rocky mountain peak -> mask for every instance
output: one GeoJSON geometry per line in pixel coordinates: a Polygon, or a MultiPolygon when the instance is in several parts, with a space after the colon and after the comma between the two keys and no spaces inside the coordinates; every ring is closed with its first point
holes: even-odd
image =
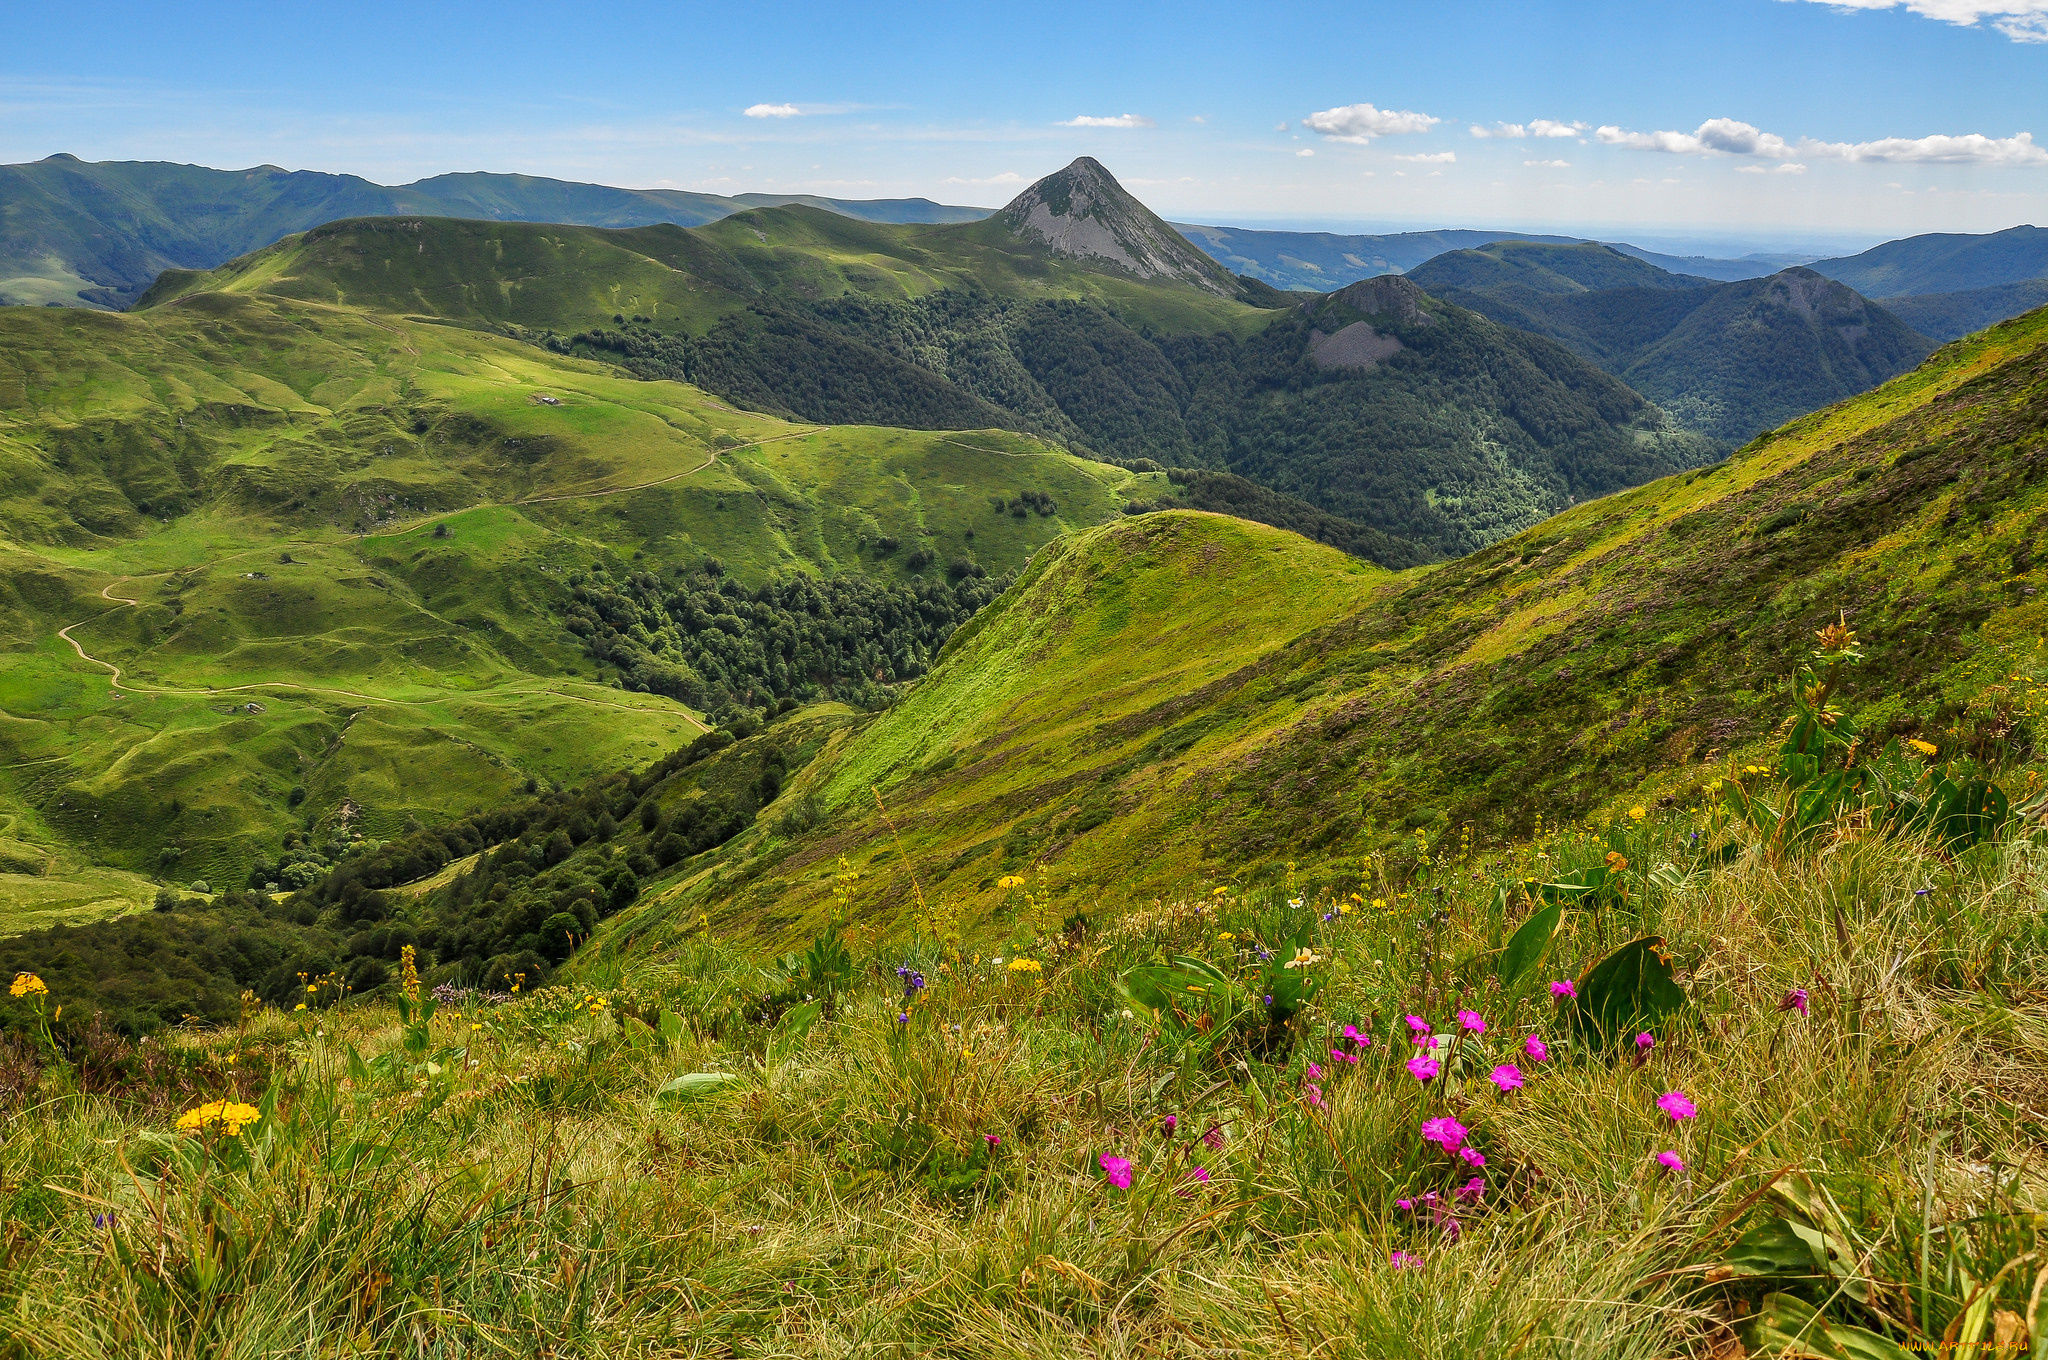
{"type": "Polygon", "coordinates": [[[1028,187],[1001,211],[1000,219],[1014,234],[1046,245],[1057,255],[1107,266],[1139,278],[1171,278],[1227,297],[1236,294],[1236,285],[1229,273],[1126,191],[1098,161],[1085,156],[1028,187]]]}

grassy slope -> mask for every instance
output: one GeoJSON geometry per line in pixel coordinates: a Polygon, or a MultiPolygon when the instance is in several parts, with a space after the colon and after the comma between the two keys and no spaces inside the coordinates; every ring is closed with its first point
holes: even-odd
{"type": "Polygon", "coordinates": [[[20,817],[19,838],[57,854],[51,872],[81,870],[89,858],[155,873],[163,846],[183,848],[169,875],[237,881],[254,853],[299,819],[284,802],[295,784],[325,826],[348,801],[363,809],[355,824],[378,836],[504,800],[524,778],[566,779],[651,758],[699,730],[678,705],[598,684],[557,615],[567,573],[594,561],[682,565],[716,554],[747,581],[782,570],[904,570],[861,560],[860,542],[887,534],[1004,572],[1061,531],[1111,516],[1127,491],[1165,483],[1063,455],[1019,436],[804,427],[732,410],[686,386],[645,382],[476,332],[365,315],[327,305],[201,295],[137,316],[35,310],[0,311],[0,590],[8,593],[0,693],[0,814],[20,817]],[[989,496],[1048,491],[1061,515],[1018,521],[990,512],[989,496]],[[69,624],[78,646],[124,673],[120,696],[55,633],[69,624]]]}
{"type": "Polygon", "coordinates": [[[779,839],[772,817],[626,920],[633,936],[708,909],[731,926],[790,936],[826,912],[829,873],[840,855],[870,869],[871,910],[907,912],[914,889],[868,787],[879,785],[927,899],[973,923],[1002,905],[997,874],[1025,870],[1064,908],[1139,901],[1204,878],[1340,872],[1416,829],[1437,840],[1472,821],[1482,837],[1526,833],[1535,819],[1577,816],[1618,797],[1683,799],[1773,720],[1781,681],[1819,625],[1847,610],[1887,688],[1872,721],[1965,744],[1974,718],[1958,712],[1962,697],[2032,656],[2048,610],[2033,593],[2032,535],[2048,467],[2048,311],[1948,347],[1917,372],[1789,426],[1725,463],[1581,506],[1507,542],[1444,567],[1392,576],[1361,570],[1319,576],[1317,550],[1293,544],[1279,591],[1241,525],[1190,515],[1097,531],[1045,561],[953,648],[915,698],[812,767],[785,797],[817,792],[835,809],[824,831],[779,839]],[[1173,628],[1220,628],[1214,638],[1180,642],[1173,628]],[[1119,581],[1118,589],[1077,593],[1073,581],[1119,581]]]}

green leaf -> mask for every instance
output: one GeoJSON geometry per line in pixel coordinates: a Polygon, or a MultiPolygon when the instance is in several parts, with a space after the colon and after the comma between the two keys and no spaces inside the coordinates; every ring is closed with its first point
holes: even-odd
{"type": "Polygon", "coordinates": [[[1721,1263],[1735,1275],[1743,1277],[1778,1276],[1813,1276],[1819,1273],[1808,1243],[1785,1218],[1773,1217],[1749,1229],[1731,1248],[1721,1263]]]}
{"type": "Polygon", "coordinates": [[[1516,930],[1503,951],[1496,966],[1496,975],[1504,988],[1511,988],[1537,968],[1562,924],[1564,907],[1561,902],[1554,902],[1535,912],[1516,930]]]}
{"type": "Polygon", "coordinates": [[[684,1023],[680,1017],[669,1011],[663,1009],[658,1016],[657,1031],[663,1043],[672,1047],[680,1043],[684,1033],[684,1023]]]}
{"type": "Polygon", "coordinates": [[[823,1000],[815,1000],[803,1005],[789,1008],[778,1020],[768,1039],[766,1049],[766,1065],[772,1068],[779,1068],[787,1064],[801,1049],[810,1029],[820,1015],[824,1004],[823,1000]]]}
{"type": "Polygon", "coordinates": [[[658,1040],[654,1029],[636,1017],[625,1015],[622,1019],[622,1031],[629,1050],[642,1051],[652,1048],[658,1040]]]}
{"type": "Polygon", "coordinates": [[[1766,1294],[1756,1316],[1740,1329],[1740,1339],[1751,1354],[1760,1357],[1819,1357],[1823,1360],[1913,1360],[1912,1353],[1871,1331],[1826,1319],[1806,1302],[1784,1293],[1766,1294]]]}
{"type": "Polygon", "coordinates": [[[697,1072],[679,1075],[662,1084],[655,1092],[656,1098],[691,1099],[711,1094],[740,1079],[736,1074],[719,1072],[697,1072]]]}
{"type": "Polygon", "coordinates": [[[1575,1029],[1610,1045],[1629,1033],[1650,1026],[1683,1006],[1687,998],[1675,978],[1675,967],[1661,937],[1650,936],[1627,943],[1590,966],[1575,983],[1577,995],[1569,1014],[1575,1029]]]}

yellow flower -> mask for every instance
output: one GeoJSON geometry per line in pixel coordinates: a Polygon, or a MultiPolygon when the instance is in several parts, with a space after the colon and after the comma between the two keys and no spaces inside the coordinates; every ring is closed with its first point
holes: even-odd
{"type": "Polygon", "coordinates": [[[999,880],[998,887],[1006,891],[1024,886],[1026,881],[1024,877],[1017,875],[1006,875],[999,880]]]}
{"type": "Polygon", "coordinates": [[[307,1009],[306,1003],[300,1002],[295,1007],[295,1011],[303,1011],[307,1009]]]}
{"type": "Polygon", "coordinates": [[[1007,966],[1008,971],[1014,973],[1030,973],[1034,974],[1042,972],[1042,965],[1037,961],[1028,959],[1018,958],[1012,960],[1007,966]]]}
{"type": "Polygon", "coordinates": [[[1228,942],[1236,939],[1233,933],[1225,931],[1226,932],[1219,932],[1216,938],[1221,942],[1228,942]]]}
{"type": "Polygon", "coordinates": [[[1638,805],[1631,808],[1628,814],[1633,820],[1640,821],[1646,817],[1646,810],[1642,805],[1638,805]]]}
{"type": "Polygon", "coordinates": [[[1387,905],[1386,899],[1381,898],[1374,898],[1371,905],[1376,909],[1384,909],[1387,905]]]}
{"type": "Polygon", "coordinates": [[[1938,754],[1938,747],[1931,743],[1918,739],[1908,739],[1907,746],[1924,756],[1932,756],[1938,754]]]}
{"type": "Polygon", "coordinates": [[[178,1117],[177,1126],[181,1131],[198,1131],[216,1128],[229,1136],[238,1136],[245,1126],[258,1122],[261,1113],[255,1107],[245,1103],[216,1100],[201,1105],[185,1112],[178,1117]]]}
{"type": "Polygon", "coordinates": [[[1229,890],[1228,886],[1218,886],[1211,895],[1220,897],[1228,894],[1229,890]]]}
{"type": "Polygon", "coordinates": [[[10,996],[17,998],[32,995],[47,995],[48,987],[39,976],[30,972],[21,972],[16,974],[10,988],[10,996]]]}

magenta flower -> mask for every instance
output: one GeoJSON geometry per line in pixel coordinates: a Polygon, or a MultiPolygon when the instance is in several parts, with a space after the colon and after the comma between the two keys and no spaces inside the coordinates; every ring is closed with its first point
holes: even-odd
{"type": "Polygon", "coordinates": [[[1171,1138],[1177,1129],[1178,1120],[1176,1115],[1170,1114],[1161,1119],[1161,1131],[1164,1136],[1171,1138]]]}
{"type": "Polygon", "coordinates": [[[1456,1017],[1460,1025],[1464,1030],[1476,1034],[1484,1034],[1487,1027],[1485,1020],[1476,1012],[1468,1010],[1459,1010],[1456,1017]]]}
{"type": "Polygon", "coordinates": [[[983,1137],[988,1147],[992,1149],[1000,1145],[1001,1141],[1000,1136],[993,1134],[984,1134],[983,1137]]]}
{"type": "Polygon", "coordinates": [[[1313,1083],[1307,1083],[1305,1099],[1313,1107],[1319,1109],[1325,1108],[1325,1104],[1320,1087],[1313,1083]]]}
{"type": "Polygon", "coordinates": [[[1323,1076],[1323,1069],[1317,1063],[1311,1062],[1306,1065],[1306,1072],[1307,1076],[1311,1081],[1318,1080],[1323,1076]]]}
{"type": "Polygon", "coordinates": [[[1196,1166],[1183,1178],[1183,1182],[1192,1182],[1196,1184],[1185,1184],[1177,1190],[1177,1194],[1182,1198],[1191,1197],[1201,1185],[1209,1182],[1210,1176],[1204,1167],[1196,1166]]]}
{"type": "Polygon", "coordinates": [[[1649,1032],[1640,1032],[1635,1037],[1634,1044],[1639,1056],[1646,1055],[1654,1049],[1656,1042],[1654,1035],[1649,1032]]]}
{"type": "Polygon", "coordinates": [[[1414,1207],[1413,1200],[1404,1198],[1396,1201],[1397,1207],[1404,1211],[1412,1212],[1414,1207]]]}
{"type": "Polygon", "coordinates": [[[1132,1183],[1132,1164],[1129,1160],[1104,1153],[1099,1158],[1099,1163],[1109,1183],[1117,1189],[1129,1189],[1132,1183]]]}
{"type": "Polygon", "coordinates": [[[1674,1090],[1661,1095],[1656,1102],[1657,1106],[1675,1122],[1695,1118],[1698,1112],[1696,1107],[1686,1094],[1678,1090],[1674,1090]]]}
{"type": "Polygon", "coordinates": [[[1521,1088],[1526,1083],[1523,1075],[1514,1064],[1502,1064],[1495,1067],[1488,1077],[1503,1093],[1521,1088]]]}
{"type": "Polygon", "coordinates": [[[1560,980],[1549,983],[1549,989],[1554,998],[1561,999],[1571,999],[1576,998],[1576,991],[1572,982],[1568,980],[1560,980]]]}
{"type": "Polygon", "coordinates": [[[1438,1143],[1446,1153],[1455,1152],[1463,1142],[1470,1130],[1447,1115],[1426,1120],[1421,1127],[1422,1136],[1427,1141],[1438,1143]]]}
{"type": "Polygon", "coordinates": [[[1419,1056],[1408,1061],[1405,1065],[1412,1076],[1420,1082],[1426,1082],[1435,1078],[1440,1073],[1440,1063],[1436,1058],[1428,1056],[1419,1056]]]}
{"type": "Polygon", "coordinates": [[[1526,1039],[1524,1045],[1524,1051],[1531,1060],[1539,1062],[1545,1061],[1548,1056],[1547,1045],[1536,1035],[1532,1033],[1526,1039]]]}
{"type": "Polygon", "coordinates": [[[1781,1012],[1795,1010],[1803,1016],[1809,1015],[1808,994],[1805,989],[1795,988],[1787,993],[1778,1006],[1781,1012]]]}
{"type": "Polygon", "coordinates": [[[1355,1025],[1346,1025],[1343,1030],[1343,1037],[1355,1043],[1363,1044],[1368,1042],[1355,1025]]]}
{"type": "Polygon", "coordinates": [[[1486,1166],[1486,1158],[1473,1147],[1467,1145],[1457,1149],[1457,1155],[1469,1166],[1477,1168],[1486,1166]]]}
{"type": "Polygon", "coordinates": [[[1459,1201],[1467,1203],[1476,1203],[1482,1198],[1485,1191],[1485,1183],[1482,1177],[1474,1176],[1463,1186],[1458,1188],[1455,1196],[1459,1201]]]}
{"type": "Polygon", "coordinates": [[[1210,1179],[1210,1175],[1203,1166],[1195,1166],[1186,1178],[1206,1184],[1210,1179]]]}
{"type": "Polygon", "coordinates": [[[1422,1258],[1399,1249],[1391,1251],[1390,1262],[1394,1269],[1419,1269],[1423,1264],[1422,1258]]]}
{"type": "Polygon", "coordinates": [[[1686,1166],[1679,1155],[1674,1151],[1661,1151],[1656,1158],[1657,1162],[1673,1173],[1682,1173],[1686,1166]]]}
{"type": "Polygon", "coordinates": [[[1407,1024],[1411,1031],[1411,1037],[1413,1042],[1420,1044],[1428,1042],[1432,1029],[1431,1025],[1420,1017],[1411,1014],[1405,1017],[1407,1024]]]}
{"type": "Polygon", "coordinates": [[[1227,1141],[1227,1137],[1222,1128],[1216,1125],[1211,1125],[1204,1132],[1201,1139],[1202,1143],[1214,1151],[1219,1151],[1223,1149],[1227,1141]]]}

